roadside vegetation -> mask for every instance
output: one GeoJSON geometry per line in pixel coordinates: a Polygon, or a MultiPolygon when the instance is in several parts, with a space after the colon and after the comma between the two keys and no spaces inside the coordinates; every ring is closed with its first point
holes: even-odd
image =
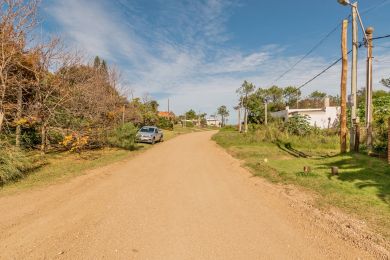
{"type": "MultiPolygon", "coordinates": [[[[365,148],[365,135],[362,130],[360,142],[360,152],[340,153],[339,125],[337,121],[325,129],[320,128],[310,125],[308,116],[298,113],[289,117],[287,121],[270,117],[270,112],[283,110],[285,106],[304,108],[322,108],[324,97],[329,97],[330,105],[337,106],[340,102],[338,96],[329,96],[325,93],[317,91],[302,99],[300,90],[293,87],[282,88],[275,86],[267,89],[257,88],[251,83],[245,81],[241,88],[236,92],[240,94],[237,110],[244,109],[243,123],[238,126],[225,127],[212,138],[234,156],[242,160],[255,176],[259,176],[276,183],[290,184],[305,188],[317,194],[315,203],[317,207],[326,208],[334,206],[365,221],[375,230],[382,234],[388,239],[390,238],[390,167],[384,158],[387,154],[388,148],[388,120],[390,116],[390,92],[382,90],[373,92],[374,120],[373,126],[374,138],[373,148],[375,157],[367,155],[365,148]],[[331,167],[338,167],[338,175],[332,174],[331,167]],[[268,116],[268,125],[265,120],[266,112],[268,116]],[[268,106],[263,106],[266,101],[268,106]]],[[[358,92],[358,102],[360,122],[363,126],[365,110],[364,106],[365,94],[363,89],[358,92]]],[[[390,86],[385,78],[382,83],[386,88],[390,86]]]]}
{"type": "MultiPolygon", "coordinates": [[[[9,153],[4,153],[5,149],[0,149],[0,154],[1,166],[0,171],[3,180],[10,176],[10,179],[3,183],[0,188],[0,196],[3,195],[18,192],[24,190],[62,182],[74,177],[86,174],[88,171],[117,162],[123,160],[128,159],[152,147],[150,144],[137,143],[127,141],[131,139],[126,132],[123,134],[119,134],[114,138],[124,141],[123,145],[126,149],[113,147],[106,147],[99,149],[86,150],[81,153],[66,151],[50,152],[44,155],[33,152],[24,152],[20,153],[16,151],[9,153]],[[10,169],[5,167],[11,167],[10,169]]],[[[164,139],[167,141],[179,135],[200,131],[208,130],[207,128],[189,127],[183,127],[179,125],[175,125],[173,130],[164,130],[164,139]]],[[[126,129],[126,126],[120,129],[126,129]]]]}
{"type": "Polygon", "coordinates": [[[105,59],[97,56],[93,59],[80,55],[80,51],[66,47],[62,39],[51,37],[40,37],[38,8],[41,0],[0,0],[0,165],[0,186],[13,182],[33,173],[48,164],[53,165],[53,158],[67,157],[71,153],[80,158],[87,158],[86,154],[105,155],[105,151],[116,151],[116,149],[137,150],[134,140],[137,129],[145,125],[153,125],[172,131],[177,120],[173,112],[164,117],[159,115],[159,105],[147,92],[140,97],[134,97],[115,66],[107,63],[105,59]]]}
{"type": "Polygon", "coordinates": [[[311,133],[303,137],[296,136],[283,131],[276,125],[271,125],[253,128],[246,134],[241,134],[236,130],[231,128],[223,129],[212,138],[234,156],[242,160],[255,176],[259,176],[276,183],[293,184],[311,190],[319,195],[315,202],[317,207],[326,208],[330,206],[335,206],[369,223],[373,229],[390,239],[390,168],[384,160],[357,153],[339,154],[338,136],[322,132],[311,133]],[[332,165],[339,167],[339,176],[332,176],[331,170],[332,165]],[[304,172],[304,166],[311,168],[308,172],[304,172]]]}

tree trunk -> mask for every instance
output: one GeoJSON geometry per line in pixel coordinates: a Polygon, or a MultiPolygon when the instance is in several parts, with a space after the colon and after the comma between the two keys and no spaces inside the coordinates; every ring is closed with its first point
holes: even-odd
{"type": "Polygon", "coordinates": [[[1,79],[1,87],[0,104],[0,133],[2,132],[2,128],[4,120],[5,114],[3,103],[5,98],[5,94],[6,86],[4,82],[4,78],[2,77],[0,77],[1,79]]]}
{"type": "Polygon", "coordinates": [[[21,86],[19,86],[17,96],[17,105],[16,120],[17,124],[16,126],[16,130],[15,143],[17,148],[20,148],[21,140],[21,126],[20,122],[22,115],[22,105],[23,91],[21,86]]]}
{"type": "Polygon", "coordinates": [[[248,115],[247,110],[248,109],[244,108],[244,132],[247,133],[248,127],[247,123],[248,115]]]}
{"type": "Polygon", "coordinates": [[[41,130],[41,151],[42,153],[46,153],[47,151],[47,124],[45,123],[43,123],[41,130]]]}
{"type": "Polygon", "coordinates": [[[239,107],[238,110],[238,129],[240,133],[242,131],[241,118],[241,107],[239,107]]]}
{"type": "Polygon", "coordinates": [[[0,134],[2,131],[2,126],[4,117],[4,113],[1,109],[0,107],[0,134]]]}

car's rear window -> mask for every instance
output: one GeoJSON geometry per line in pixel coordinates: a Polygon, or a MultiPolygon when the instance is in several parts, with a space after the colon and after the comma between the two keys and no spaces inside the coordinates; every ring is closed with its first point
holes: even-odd
{"type": "Polygon", "coordinates": [[[152,128],[144,127],[140,129],[140,132],[151,133],[153,133],[155,128],[152,128]]]}

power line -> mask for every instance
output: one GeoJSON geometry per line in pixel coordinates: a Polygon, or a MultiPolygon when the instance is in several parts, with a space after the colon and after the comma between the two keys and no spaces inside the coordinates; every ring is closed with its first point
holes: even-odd
{"type": "MultiPolygon", "coordinates": [[[[341,57],[335,61],[319,73],[317,74],[309,80],[304,83],[297,88],[296,89],[295,91],[297,91],[299,90],[313,81],[317,78],[319,77],[330,69],[342,60],[342,57],[341,57]]],[[[372,39],[372,40],[376,40],[385,38],[389,38],[390,36],[390,35],[383,35],[385,36],[381,36],[373,38],[372,39]]],[[[361,48],[364,44],[360,42],[358,46],[358,48],[361,48]]],[[[353,51],[351,50],[349,50],[347,54],[348,55],[353,51]]]]}
{"type": "Polygon", "coordinates": [[[389,38],[390,37],[390,33],[389,35],[386,35],[378,37],[373,37],[373,40],[384,39],[385,38],[389,38]]]}
{"type": "MultiPolygon", "coordinates": [[[[341,57],[332,63],[327,67],[319,73],[317,74],[313,77],[298,87],[294,92],[296,92],[301,89],[305,86],[307,85],[322,75],[337,64],[342,60],[342,57],[341,57]]],[[[363,45],[363,43],[359,43],[358,48],[361,48],[363,45]]],[[[349,50],[347,54],[348,55],[353,51],[351,50],[349,50]]],[[[293,93],[289,93],[289,94],[284,97],[286,97],[292,94],[293,93]]]]}
{"type": "MultiPolygon", "coordinates": [[[[330,37],[334,32],[336,32],[339,27],[342,23],[338,23],[336,27],[333,29],[327,34],[312,48],[300,59],[295,63],[288,69],[275,79],[270,85],[273,85],[291,71],[304,60],[320,46],[324,43],[326,39],[330,37]]],[[[390,2],[390,0],[384,0],[384,1],[367,9],[360,13],[362,14],[366,14],[381,6],[385,5],[386,3],[390,2]]],[[[390,37],[390,35],[383,37],[379,37],[373,38],[373,40],[385,38],[390,37]]],[[[344,19],[351,21],[351,15],[350,15],[344,19]]]]}
{"type": "Polygon", "coordinates": [[[291,71],[299,64],[305,59],[312,53],[328,38],[335,32],[336,32],[340,25],[340,23],[327,34],[313,47],[300,59],[289,68],[289,69],[284,72],[271,83],[270,85],[274,85],[276,82],[282,78],[291,71]]]}
{"type": "Polygon", "coordinates": [[[379,7],[383,6],[388,3],[390,2],[390,0],[385,0],[380,3],[374,6],[368,8],[362,11],[361,14],[366,14],[370,12],[379,7]]]}

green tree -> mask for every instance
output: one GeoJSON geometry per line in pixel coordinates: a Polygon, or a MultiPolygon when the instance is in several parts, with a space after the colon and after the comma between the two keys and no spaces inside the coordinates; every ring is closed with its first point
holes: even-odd
{"type": "Polygon", "coordinates": [[[311,98],[316,100],[320,100],[324,99],[327,95],[325,92],[316,91],[312,92],[309,96],[311,98]]]}
{"type": "Polygon", "coordinates": [[[285,125],[286,129],[289,133],[294,135],[303,136],[307,135],[311,132],[312,128],[310,125],[309,121],[310,117],[306,115],[300,115],[298,114],[288,119],[287,123],[285,125]]]}
{"type": "Polygon", "coordinates": [[[388,79],[382,79],[381,81],[382,85],[388,88],[390,88],[390,78],[386,78],[388,79]]]}
{"type": "Polygon", "coordinates": [[[264,101],[269,98],[268,94],[266,89],[258,88],[254,93],[249,96],[247,101],[248,115],[248,122],[258,124],[263,123],[264,119],[264,101]]]}
{"type": "Polygon", "coordinates": [[[94,60],[94,65],[93,65],[95,69],[99,69],[101,65],[101,61],[99,57],[100,56],[96,56],[94,60]]]}
{"type": "Polygon", "coordinates": [[[223,105],[219,107],[217,111],[217,114],[221,116],[222,122],[222,126],[225,126],[226,117],[229,116],[229,112],[226,106],[224,105],[223,105]]]}
{"type": "Polygon", "coordinates": [[[297,87],[291,86],[289,86],[283,89],[283,94],[285,98],[287,105],[291,107],[296,106],[294,107],[298,108],[298,102],[301,96],[301,92],[297,87]]]}
{"type": "Polygon", "coordinates": [[[249,83],[249,82],[245,80],[241,87],[235,91],[240,95],[240,103],[243,105],[244,109],[244,132],[247,132],[248,128],[248,105],[247,107],[248,96],[255,91],[255,86],[253,83],[249,83]]]}
{"type": "Polygon", "coordinates": [[[272,103],[276,105],[277,104],[283,104],[283,97],[284,91],[283,89],[279,87],[274,85],[268,89],[267,88],[267,93],[268,97],[272,103]]]}
{"type": "Polygon", "coordinates": [[[185,113],[185,116],[187,120],[192,120],[197,119],[197,115],[196,112],[192,109],[191,109],[185,113]]]}

